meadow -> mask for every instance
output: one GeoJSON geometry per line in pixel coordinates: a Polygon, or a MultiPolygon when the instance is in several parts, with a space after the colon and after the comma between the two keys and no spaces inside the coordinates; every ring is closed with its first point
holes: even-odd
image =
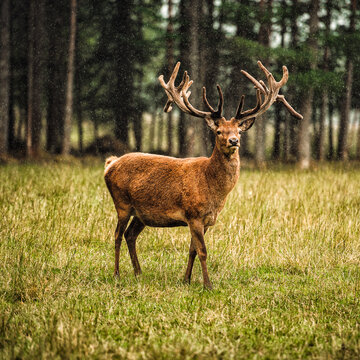
{"type": "Polygon", "coordinates": [[[146,228],[138,239],[138,256],[144,274],[135,279],[126,244],[123,240],[120,257],[120,279],[113,278],[115,211],[103,179],[103,164],[96,160],[84,162],[24,164],[7,164],[0,168],[0,359],[360,359],[360,167],[356,165],[324,165],[307,172],[286,168],[275,168],[264,171],[243,168],[237,186],[229,196],[227,203],[216,224],[206,235],[209,274],[214,286],[213,292],[203,290],[200,264],[196,258],[191,285],[182,282],[188,256],[189,232],[187,228],[146,228]]]}

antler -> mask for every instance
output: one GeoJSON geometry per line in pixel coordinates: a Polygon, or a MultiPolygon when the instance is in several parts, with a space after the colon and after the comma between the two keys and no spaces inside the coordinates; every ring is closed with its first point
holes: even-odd
{"type": "Polygon", "coordinates": [[[164,109],[165,112],[170,112],[172,109],[172,103],[175,103],[179,108],[182,111],[193,116],[203,118],[208,117],[217,118],[221,118],[222,114],[223,106],[223,95],[221,89],[219,85],[217,85],[217,89],[219,94],[219,102],[217,110],[214,110],[207,100],[206,95],[206,90],[203,86],[203,100],[204,104],[208,107],[210,111],[202,111],[197,109],[189,103],[189,98],[191,94],[191,91],[188,91],[193,82],[188,75],[187,71],[184,72],[182,80],[180,84],[176,88],[175,82],[180,66],[180,62],[178,62],[175,67],[169,79],[168,83],[165,83],[163,75],[159,76],[160,85],[165,89],[168,99],[164,109]]]}
{"type": "Polygon", "coordinates": [[[247,77],[255,86],[256,90],[257,102],[256,106],[252,109],[243,112],[244,98],[245,98],[244,94],[241,98],[239,106],[236,113],[235,119],[244,121],[251,118],[254,118],[262,114],[268,110],[272,104],[276,101],[282,102],[291,114],[298,118],[302,120],[303,116],[294,110],[289,103],[285,99],[284,95],[279,95],[279,91],[282,86],[286,84],[289,75],[287,67],[283,65],[283,74],[282,78],[278,83],[273,76],[259,60],[258,65],[265,74],[267,78],[268,82],[268,88],[262,80],[258,81],[252,76],[244,70],[241,70],[241,73],[247,77]],[[265,96],[263,102],[261,95],[265,96]]]}

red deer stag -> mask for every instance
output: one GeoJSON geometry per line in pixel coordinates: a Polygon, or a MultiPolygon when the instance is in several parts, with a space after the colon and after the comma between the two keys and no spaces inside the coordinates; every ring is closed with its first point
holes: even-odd
{"type": "Polygon", "coordinates": [[[203,101],[209,111],[202,111],[195,108],[189,101],[191,82],[186,70],[179,86],[174,86],[180,65],[178,61],[168,83],[164,81],[163,74],[158,78],[168,97],[164,111],[171,111],[174,102],[181,111],[196,117],[203,118],[216,137],[216,143],[210,158],[203,157],[180,159],[164,156],[140,153],[130,153],[118,158],[113,156],[105,161],[105,181],[114,202],[118,218],[115,234],[115,275],[119,275],[119,254],[122,237],[124,233],[133,267],[136,275],[141,273],[136,251],[136,239],[145,226],[160,227],[189,226],[191,235],[188,264],[185,275],[185,281],[190,282],[193,264],[197,254],[201,264],[204,284],[205,288],[212,289],[206,265],[207,253],[204,238],[207,229],[214,224],[218,215],[224,206],[227,196],[238,180],[240,167],[239,150],[241,133],[247,131],[253,124],[256,117],[266,112],[275,101],[283,102],[287,108],[295,117],[302,118],[287,102],[283,95],[279,95],[279,90],[288,81],[288,69],[283,66],[283,76],[280,82],[275,81],[273,75],[258,61],[258,65],[267,77],[268,86],[262,81],[258,81],[245,71],[241,71],[256,87],[257,105],[252,109],[243,112],[244,96],[242,96],[235,116],[228,120],[222,117],[223,99],[221,88],[217,85],[220,101],[215,111],[207,100],[205,87],[203,90],[203,101]],[[130,216],[134,217],[127,228],[130,216]]]}

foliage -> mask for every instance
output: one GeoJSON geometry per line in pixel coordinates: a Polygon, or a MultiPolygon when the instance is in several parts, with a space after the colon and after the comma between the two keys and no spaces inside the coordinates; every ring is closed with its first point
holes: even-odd
{"type": "MultiPolygon", "coordinates": [[[[271,11],[260,12],[259,1],[251,0],[238,1],[230,0],[204,2],[199,0],[203,12],[198,31],[202,34],[201,43],[205,81],[210,99],[217,97],[214,84],[218,82],[223,84],[227,104],[233,108],[238,101],[239,88],[244,91],[245,81],[240,83],[238,72],[243,68],[252,73],[257,73],[256,60],[265,61],[276,77],[281,76],[281,65],[286,64],[290,72],[289,84],[292,98],[299,99],[310,87],[314,88],[316,98],[320,98],[323,91],[327,91],[334,101],[335,113],[340,111],[344,89],[344,75],[347,69],[347,60],[353,60],[354,66],[352,108],[359,108],[359,63],[360,33],[349,29],[351,15],[350,2],[320,1],[319,30],[316,35],[318,51],[312,52],[309,48],[309,1],[272,1],[271,11]],[[270,23],[271,42],[269,46],[262,45],[259,40],[259,31],[263,23],[270,23]],[[325,26],[328,19],[327,9],[330,9],[330,30],[325,26]],[[327,61],[323,60],[326,47],[330,54],[327,61]],[[310,70],[310,63],[317,63],[316,69],[310,70]]],[[[191,36],[184,29],[189,28],[191,19],[185,18],[179,9],[187,2],[183,0],[173,2],[173,22],[174,32],[170,35],[165,32],[168,20],[167,2],[159,0],[114,1],[104,0],[98,1],[78,1],[76,55],[75,104],[74,118],[93,121],[96,130],[100,123],[112,131],[122,141],[130,143],[127,135],[129,128],[140,127],[145,113],[154,114],[162,110],[164,94],[157,80],[160,73],[167,73],[166,40],[170,36],[174,41],[173,58],[185,60],[190,48],[191,36]]],[[[43,129],[42,138],[49,137],[51,126],[62,123],[69,17],[69,3],[62,0],[55,3],[45,1],[45,30],[43,48],[45,87],[42,96],[43,117],[47,124],[47,130],[43,129]]],[[[9,130],[16,132],[17,142],[24,142],[27,111],[28,39],[22,35],[28,31],[29,2],[12,1],[11,32],[12,56],[11,101],[15,125],[9,130]]],[[[359,11],[355,15],[357,31],[359,11]]],[[[254,101],[254,93],[249,98],[254,101]]]]}

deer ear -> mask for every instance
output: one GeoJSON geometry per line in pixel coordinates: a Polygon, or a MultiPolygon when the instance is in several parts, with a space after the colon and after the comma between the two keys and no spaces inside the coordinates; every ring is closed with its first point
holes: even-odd
{"type": "Polygon", "coordinates": [[[255,121],[255,117],[242,121],[238,126],[240,131],[243,132],[244,132],[250,129],[253,125],[255,121]]]}
{"type": "Polygon", "coordinates": [[[218,128],[219,124],[219,123],[218,119],[215,119],[210,116],[206,116],[205,119],[206,122],[209,128],[214,132],[216,132],[218,128]]]}

